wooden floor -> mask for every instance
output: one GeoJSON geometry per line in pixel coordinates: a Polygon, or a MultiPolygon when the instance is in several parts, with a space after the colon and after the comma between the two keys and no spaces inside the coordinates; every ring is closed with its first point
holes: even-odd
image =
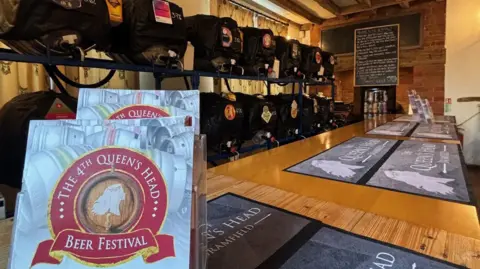
{"type": "MultiPolygon", "coordinates": [[[[370,137],[383,137],[366,135],[366,132],[393,119],[392,117],[383,117],[362,122],[345,127],[252,156],[210,169],[214,174],[233,177],[240,180],[252,182],[273,187],[304,196],[335,203],[344,206],[387,217],[405,221],[414,224],[439,229],[473,238],[480,239],[480,229],[477,212],[474,206],[414,195],[336,181],[320,179],[315,177],[285,172],[283,170],[306,159],[335,146],[349,139],[357,136],[370,137]]],[[[387,137],[392,139],[429,141],[460,144],[458,141],[419,139],[400,137],[387,137]]]]}

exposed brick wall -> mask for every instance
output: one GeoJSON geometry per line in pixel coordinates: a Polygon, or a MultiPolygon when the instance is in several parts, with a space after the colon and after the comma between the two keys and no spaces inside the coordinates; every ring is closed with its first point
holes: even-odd
{"type": "MultiPolygon", "coordinates": [[[[401,104],[405,111],[408,107],[408,97],[406,91],[409,89],[416,89],[423,98],[428,98],[432,105],[434,113],[443,115],[444,111],[444,87],[446,54],[445,43],[446,15],[446,1],[434,1],[420,0],[411,3],[410,9],[403,9],[398,6],[379,9],[375,15],[370,12],[361,13],[347,20],[338,18],[327,20],[322,25],[313,27],[311,38],[312,44],[318,44],[321,38],[320,33],[321,29],[336,26],[363,21],[369,19],[373,20],[381,18],[415,12],[423,12],[423,43],[422,47],[414,49],[401,49],[400,54],[400,84],[397,88],[397,103],[401,104]]],[[[342,100],[347,103],[353,102],[354,91],[353,82],[353,71],[354,59],[353,55],[338,56],[338,63],[336,67],[337,87],[337,92],[338,100],[342,100]]],[[[312,90],[320,90],[325,92],[325,95],[330,96],[330,90],[324,87],[320,87],[312,90]]]]}

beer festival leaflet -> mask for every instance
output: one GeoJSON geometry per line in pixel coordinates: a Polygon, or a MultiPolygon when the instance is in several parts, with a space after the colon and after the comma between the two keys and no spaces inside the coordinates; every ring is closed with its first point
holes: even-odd
{"type": "Polygon", "coordinates": [[[193,120],[195,127],[195,134],[200,134],[199,101],[199,91],[195,90],[182,91],[164,90],[129,90],[107,89],[80,89],[77,113],[77,119],[103,120],[104,119],[127,119],[154,118],[178,116],[193,115],[193,120]]]}
{"type": "Polygon", "coordinates": [[[53,121],[32,121],[29,132],[22,190],[18,200],[9,268],[88,268],[92,267],[139,268],[189,268],[193,140],[193,127],[184,127],[185,116],[175,119],[169,118],[134,120],[91,121],[79,120],[53,121]]]}
{"type": "Polygon", "coordinates": [[[189,259],[189,248],[192,154],[189,150],[193,148],[193,127],[184,127],[184,117],[175,119],[169,118],[141,120],[132,125],[131,121],[85,121],[77,120],[55,121],[34,121],[31,125],[27,150],[27,165],[21,197],[16,216],[13,251],[10,268],[28,268],[29,261],[37,268],[43,268],[47,265],[60,264],[60,268],[83,268],[96,265],[121,265],[129,266],[140,265],[145,269],[150,264],[156,268],[167,266],[187,268],[189,259]],[[175,138],[185,145],[190,147],[175,148],[175,138]],[[56,237],[44,240],[48,232],[56,237]],[[151,226],[156,217],[160,219],[164,219],[151,226]],[[46,175],[42,169],[50,169],[46,175]],[[100,172],[92,172],[96,167],[100,172]],[[156,166],[161,169],[155,172],[156,166]]]}

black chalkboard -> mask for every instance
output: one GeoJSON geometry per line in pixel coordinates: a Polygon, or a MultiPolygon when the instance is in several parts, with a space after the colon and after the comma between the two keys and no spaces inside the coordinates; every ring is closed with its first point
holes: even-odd
{"type": "Polygon", "coordinates": [[[399,80],[398,76],[399,68],[399,36],[400,26],[398,25],[390,25],[359,29],[355,30],[355,68],[354,72],[355,76],[355,86],[381,86],[398,85],[399,80]]]}
{"type": "Polygon", "coordinates": [[[422,14],[418,13],[388,18],[386,19],[371,21],[355,24],[343,26],[335,28],[327,29],[321,31],[321,46],[322,50],[337,54],[354,53],[354,34],[356,29],[386,25],[399,24],[401,29],[400,36],[400,47],[417,47],[422,45],[422,14]]]}

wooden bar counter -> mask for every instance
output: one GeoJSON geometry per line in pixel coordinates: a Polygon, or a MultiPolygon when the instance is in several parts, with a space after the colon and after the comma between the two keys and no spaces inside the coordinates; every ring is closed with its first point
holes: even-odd
{"type": "MultiPolygon", "coordinates": [[[[376,188],[362,185],[358,185],[287,172],[282,170],[320,153],[354,137],[377,137],[401,140],[414,139],[405,137],[393,137],[365,135],[366,132],[380,125],[393,120],[395,116],[384,116],[384,117],[368,120],[328,132],[300,141],[264,152],[210,169],[213,174],[233,177],[240,180],[252,182],[273,187],[307,197],[336,203],[340,205],[422,226],[446,231],[474,238],[480,239],[480,231],[476,208],[471,205],[458,203],[376,188]]],[[[461,142],[449,140],[415,139],[420,141],[450,143],[458,144],[461,142]]]]}

